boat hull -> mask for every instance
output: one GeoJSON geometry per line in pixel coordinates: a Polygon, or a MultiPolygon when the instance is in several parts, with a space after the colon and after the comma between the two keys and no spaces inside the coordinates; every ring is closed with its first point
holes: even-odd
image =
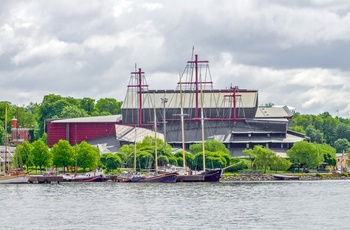
{"type": "Polygon", "coordinates": [[[177,180],[177,182],[219,182],[222,174],[222,169],[216,169],[208,171],[199,174],[193,175],[178,175],[177,180]]]}
{"type": "Polygon", "coordinates": [[[132,180],[132,182],[149,183],[175,183],[177,180],[177,174],[160,174],[160,175],[148,177],[145,177],[137,178],[137,180],[132,180]]]}
{"type": "Polygon", "coordinates": [[[0,184],[21,184],[28,183],[29,179],[29,178],[24,172],[23,174],[13,175],[0,176],[0,184]]]}
{"type": "Polygon", "coordinates": [[[105,182],[107,180],[104,176],[100,175],[99,176],[95,176],[82,178],[77,178],[79,177],[73,178],[75,177],[71,178],[64,178],[63,181],[66,182],[105,182]]]}

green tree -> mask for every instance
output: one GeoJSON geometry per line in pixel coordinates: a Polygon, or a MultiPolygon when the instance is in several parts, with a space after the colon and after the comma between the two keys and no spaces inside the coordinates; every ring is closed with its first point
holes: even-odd
{"type": "Polygon", "coordinates": [[[66,172],[66,168],[70,166],[74,166],[75,164],[75,160],[74,155],[75,157],[75,151],[73,147],[71,146],[67,140],[61,140],[53,146],[51,150],[51,151],[53,155],[53,163],[57,168],[59,167],[63,167],[64,173],[66,172]]]}
{"type": "Polygon", "coordinates": [[[112,153],[105,153],[107,154],[102,154],[100,160],[103,165],[109,170],[111,170],[116,169],[121,166],[122,162],[121,158],[117,155],[112,153]]]}
{"type": "Polygon", "coordinates": [[[134,167],[133,164],[134,155],[135,149],[135,145],[133,144],[128,144],[130,145],[125,145],[121,146],[118,153],[117,154],[121,159],[125,167],[134,167]]]}
{"type": "MultiPolygon", "coordinates": [[[[216,140],[208,140],[204,142],[204,147],[206,151],[216,152],[220,151],[221,152],[231,153],[230,152],[223,143],[216,140]]],[[[197,144],[192,144],[189,149],[190,149],[190,152],[195,155],[196,154],[200,152],[202,152],[202,143],[195,143],[197,144]]]]}
{"type": "Polygon", "coordinates": [[[348,140],[344,138],[340,138],[342,139],[339,139],[334,142],[334,146],[337,152],[340,153],[347,150],[350,146],[350,144],[348,140]]]}
{"type": "MultiPolygon", "coordinates": [[[[186,166],[192,169],[193,169],[194,166],[195,156],[189,152],[186,152],[185,150],[185,162],[186,166]]],[[[183,152],[181,151],[179,151],[175,153],[175,156],[177,160],[177,165],[183,167],[183,152]]]]}
{"type": "Polygon", "coordinates": [[[32,152],[33,158],[33,162],[35,166],[40,168],[40,173],[42,173],[42,168],[44,167],[48,167],[51,165],[52,161],[52,156],[47,146],[40,138],[32,143],[32,148],[33,146],[32,152]]]}
{"type": "Polygon", "coordinates": [[[100,113],[100,114],[104,112],[108,114],[120,114],[120,110],[122,103],[123,102],[117,102],[116,99],[112,98],[104,98],[98,100],[95,107],[97,108],[100,113]]]}
{"type": "Polygon", "coordinates": [[[254,164],[256,164],[258,168],[262,168],[264,172],[265,174],[269,166],[273,164],[276,156],[275,152],[274,152],[270,149],[266,147],[262,147],[261,145],[258,145],[254,146],[253,150],[255,154],[255,157],[254,164]]]}
{"type": "Polygon", "coordinates": [[[323,133],[321,133],[318,129],[317,131],[313,125],[308,125],[305,131],[306,131],[306,134],[309,138],[310,136],[311,141],[314,142],[318,143],[322,143],[324,142],[323,137],[323,133]]]}
{"type": "Polygon", "coordinates": [[[68,105],[63,108],[60,115],[61,118],[73,118],[82,117],[86,117],[88,116],[87,112],[83,109],[81,109],[74,105],[68,105]]]}
{"type": "Polygon", "coordinates": [[[23,165],[24,166],[27,168],[27,172],[28,172],[29,166],[33,166],[34,164],[33,157],[33,147],[29,142],[25,141],[22,144],[17,147],[18,148],[18,152],[22,159],[23,165]]]}
{"type": "Polygon", "coordinates": [[[287,159],[280,157],[276,155],[273,158],[272,164],[270,165],[271,167],[272,170],[273,168],[276,172],[279,171],[286,171],[291,167],[292,163],[287,159]]]}
{"type": "Polygon", "coordinates": [[[5,128],[4,123],[4,122],[0,120],[0,145],[4,145],[5,137],[5,131],[4,126],[5,128]]]}
{"type": "Polygon", "coordinates": [[[59,95],[50,94],[45,96],[44,97],[40,107],[39,114],[39,122],[38,120],[40,131],[39,135],[41,136],[45,131],[44,129],[46,120],[52,118],[57,118],[60,116],[62,109],[66,106],[70,105],[68,101],[61,96],[59,95]]]}
{"type": "Polygon", "coordinates": [[[81,101],[81,105],[82,109],[84,109],[86,111],[88,115],[92,115],[95,110],[95,100],[90,98],[83,98],[81,101]]]}
{"type": "Polygon", "coordinates": [[[318,149],[317,148],[315,144],[307,142],[308,141],[302,141],[295,143],[292,148],[287,151],[287,155],[288,155],[292,163],[296,163],[300,165],[305,169],[306,167],[309,168],[314,168],[318,166],[324,161],[323,156],[320,150],[318,149]]]}
{"type": "Polygon", "coordinates": [[[323,144],[316,144],[317,149],[320,151],[323,156],[324,160],[327,164],[331,166],[335,166],[336,164],[336,149],[330,146],[331,145],[323,144]]]}
{"type": "Polygon", "coordinates": [[[83,168],[84,172],[86,171],[86,168],[89,168],[91,170],[93,170],[97,168],[99,161],[99,149],[88,144],[88,143],[84,141],[79,144],[77,159],[77,165],[82,168],[83,168]]]}
{"type": "Polygon", "coordinates": [[[250,165],[251,168],[253,168],[253,162],[256,156],[256,155],[253,149],[246,149],[242,151],[244,152],[242,153],[245,153],[249,158],[251,164],[250,165]]]}

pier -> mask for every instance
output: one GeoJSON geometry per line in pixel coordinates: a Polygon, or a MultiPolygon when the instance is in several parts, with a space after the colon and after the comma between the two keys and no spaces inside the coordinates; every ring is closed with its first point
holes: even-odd
{"type": "Polygon", "coordinates": [[[31,183],[58,183],[63,182],[63,176],[44,175],[31,175],[29,178],[28,182],[31,183]]]}

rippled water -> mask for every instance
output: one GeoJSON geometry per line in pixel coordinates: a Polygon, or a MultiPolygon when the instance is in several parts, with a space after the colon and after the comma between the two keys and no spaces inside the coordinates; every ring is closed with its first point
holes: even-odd
{"type": "Polygon", "coordinates": [[[237,182],[203,183],[152,184],[112,183],[72,183],[48,184],[0,185],[0,229],[326,229],[347,228],[350,181],[345,181],[302,181],[280,182],[237,182]]]}

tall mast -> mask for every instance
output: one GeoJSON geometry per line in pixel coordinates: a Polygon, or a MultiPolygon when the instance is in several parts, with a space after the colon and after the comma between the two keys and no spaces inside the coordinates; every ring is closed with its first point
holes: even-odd
{"type": "MultiPolygon", "coordinates": [[[[195,117],[198,121],[199,117],[199,82],[198,77],[199,73],[198,68],[198,64],[203,63],[208,63],[208,61],[200,61],[198,60],[198,56],[196,53],[195,58],[195,60],[194,61],[190,61],[186,62],[189,64],[194,64],[195,72],[195,81],[193,82],[186,82],[183,84],[194,84],[195,86],[195,104],[196,102],[195,109],[195,117]]],[[[212,84],[212,82],[203,82],[206,84],[212,84]]],[[[200,84],[204,83],[202,82],[202,80],[200,84]]]]}
{"type": "Polygon", "coordinates": [[[136,136],[137,138],[136,133],[136,126],[135,129],[135,133],[134,148],[134,171],[136,174],[136,136]]]}
{"type": "Polygon", "coordinates": [[[201,126],[202,142],[202,151],[203,157],[202,155],[203,159],[203,171],[206,171],[206,160],[205,151],[204,134],[204,122],[203,105],[203,94],[202,83],[202,79],[199,80],[201,80],[200,85],[201,102],[201,126]]]}
{"type": "Polygon", "coordinates": [[[158,163],[157,148],[157,129],[156,125],[157,127],[156,114],[156,109],[154,105],[154,133],[155,137],[154,135],[155,145],[155,171],[157,175],[158,173],[158,163]]]}
{"type": "Polygon", "coordinates": [[[186,170],[186,162],[185,147],[184,138],[185,140],[184,135],[184,119],[183,106],[182,89],[181,80],[181,76],[180,78],[180,109],[181,115],[180,113],[181,119],[181,125],[182,141],[182,145],[183,161],[183,165],[185,172],[186,170]]]}
{"type": "Polygon", "coordinates": [[[5,105],[5,135],[4,146],[5,144],[4,148],[5,146],[4,151],[5,151],[4,158],[4,174],[6,174],[6,169],[7,153],[8,150],[7,147],[8,136],[7,131],[7,105],[5,105]]]}
{"type": "Polygon", "coordinates": [[[131,84],[127,86],[129,87],[133,87],[138,89],[139,97],[139,110],[138,125],[140,128],[143,124],[142,117],[142,95],[143,87],[148,87],[148,85],[143,84],[142,79],[142,74],[144,74],[145,73],[141,71],[141,68],[139,68],[138,71],[132,72],[130,73],[135,75],[137,79],[136,84],[131,84]]]}

